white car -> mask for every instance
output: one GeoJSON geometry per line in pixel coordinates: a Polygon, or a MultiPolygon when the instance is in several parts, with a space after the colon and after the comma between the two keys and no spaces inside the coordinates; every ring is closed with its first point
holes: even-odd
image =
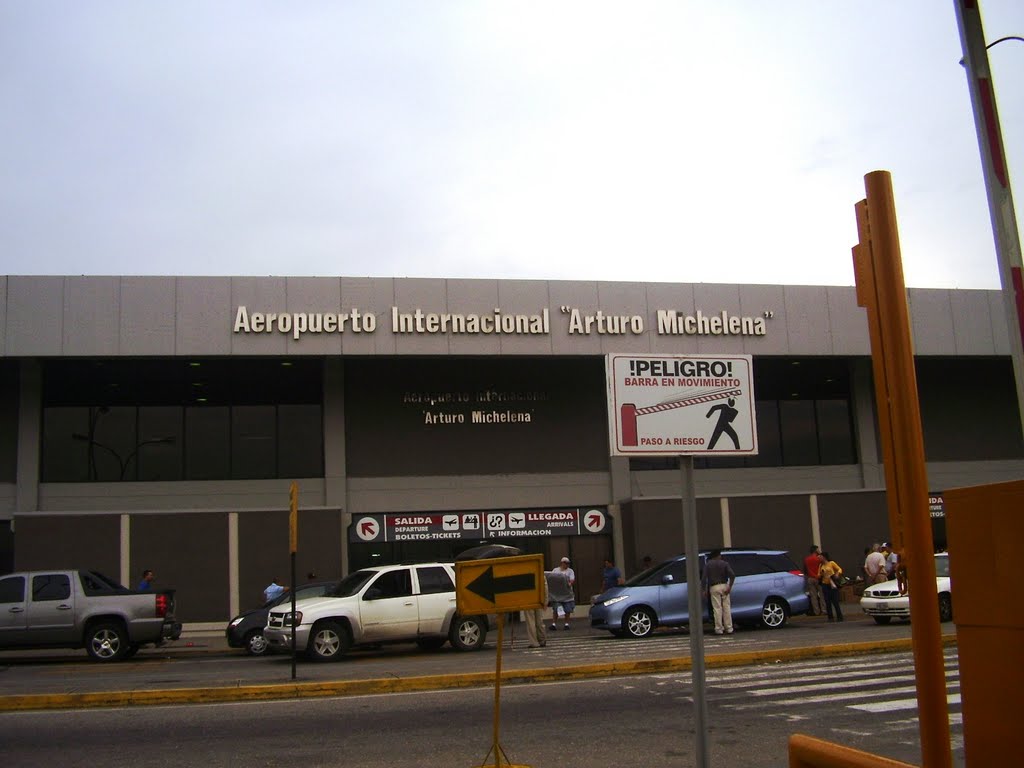
{"type": "MultiPolygon", "coordinates": [[[[892,580],[866,588],[860,602],[863,611],[872,617],[879,624],[888,624],[893,618],[910,619],[910,603],[909,594],[900,594],[897,581],[892,580]]],[[[938,595],[938,606],[940,622],[952,621],[953,613],[948,553],[935,554],[936,583],[938,595]]]]}
{"type": "MultiPolygon", "coordinates": [[[[349,574],[323,596],[297,601],[295,618],[295,647],[315,661],[336,661],[352,646],[400,642],[415,642],[424,650],[434,650],[448,642],[459,651],[480,650],[484,645],[489,627],[489,616],[460,616],[456,614],[455,571],[451,563],[425,563],[413,565],[391,565],[366,568],[349,574]]],[[[292,619],[290,604],[285,603],[270,610],[264,635],[272,650],[290,652],[292,619]]]]}

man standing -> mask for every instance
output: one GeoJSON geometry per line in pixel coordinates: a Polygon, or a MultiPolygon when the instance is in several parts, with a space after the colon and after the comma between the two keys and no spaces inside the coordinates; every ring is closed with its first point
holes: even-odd
{"type": "Polygon", "coordinates": [[[536,608],[527,609],[523,611],[527,631],[529,648],[546,647],[546,632],[544,624],[544,607],[548,601],[547,579],[541,583],[541,605],[536,608]]]}
{"type": "Polygon", "coordinates": [[[615,586],[622,585],[624,581],[621,571],[614,565],[614,561],[610,558],[606,558],[604,562],[604,567],[602,573],[602,578],[601,593],[605,592],[615,586]]]}
{"type": "Polygon", "coordinates": [[[877,542],[872,545],[871,551],[866,557],[864,565],[867,581],[867,586],[882,583],[888,580],[886,573],[886,557],[880,550],[880,546],[877,542]]]}
{"type": "Polygon", "coordinates": [[[549,629],[553,631],[557,630],[557,622],[560,612],[563,617],[565,630],[571,629],[570,621],[572,613],[575,607],[575,595],[573,589],[575,578],[575,572],[569,566],[569,557],[562,557],[558,567],[546,574],[547,585],[552,613],[552,623],[549,629]]]}
{"type": "Polygon", "coordinates": [[[722,558],[720,549],[711,550],[705,569],[703,583],[705,595],[709,595],[714,616],[715,630],[715,635],[732,634],[734,630],[732,621],[730,593],[735,580],[735,574],[731,566],[722,558]]]}
{"type": "Polygon", "coordinates": [[[818,545],[811,545],[809,553],[804,560],[805,585],[810,601],[810,614],[815,615],[821,615],[825,613],[825,603],[819,574],[819,570],[822,563],[822,559],[818,545]]]}

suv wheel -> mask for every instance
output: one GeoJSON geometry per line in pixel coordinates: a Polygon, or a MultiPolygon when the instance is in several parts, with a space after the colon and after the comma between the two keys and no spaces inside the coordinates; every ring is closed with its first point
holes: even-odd
{"type": "Polygon", "coordinates": [[[453,620],[449,636],[450,642],[455,649],[462,651],[472,651],[482,649],[486,640],[487,628],[483,621],[480,617],[462,617],[456,616],[453,620]]]}
{"type": "Polygon", "coordinates": [[[781,600],[777,598],[768,598],[763,605],[761,616],[761,622],[766,628],[773,629],[778,629],[786,624],[788,611],[786,604],[781,600]]]}
{"type": "Polygon", "coordinates": [[[345,654],[350,646],[351,642],[347,629],[339,623],[332,621],[325,621],[315,625],[311,633],[307,650],[308,655],[313,661],[322,662],[337,661],[345,654]]]}

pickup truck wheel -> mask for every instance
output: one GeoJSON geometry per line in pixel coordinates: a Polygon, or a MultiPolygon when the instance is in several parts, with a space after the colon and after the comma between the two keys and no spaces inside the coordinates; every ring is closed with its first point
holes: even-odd
{"type": "Polygon", "coordinates": [[[106,662],[114,661],[124,658],[128,652],[129,646],[127,634],[124,628],[120,624],[104,622],[93,625],[87,632],[86,639],[86,648],[88,653],[94,660],[106,662]]]}
{"type": "Polygon", "coordinates": [[[347,629],[338,623],[331,621],[326,621],[313,626],[307,650],[308,656],[313,660],[319,662],[337,661],[346,653],[351,643],[347,629]]]}
{"type": "Polygon", "coordinates": [[[253,656],[259,656],[266,655],[269,648],[269,644],[260,629],[254,629],[247,634],[244,641],[245,649],[247,654],[253,656]]]}
{"type": "Polygon", "coordinates": [[[453,620],[449,636],[451,644],[458,651],[471,651],[483,649],[486,640],[487,628],[482,619],[478,617],[460,617],[456,616],[453,620]]]}

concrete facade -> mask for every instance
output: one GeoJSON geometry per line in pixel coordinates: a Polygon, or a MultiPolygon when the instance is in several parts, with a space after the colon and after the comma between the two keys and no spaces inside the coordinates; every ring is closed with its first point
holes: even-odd
{"type": "MultiPolygon", "coordinates": [[[[385,513],[504,509],[597,508],[607,510],[615,535],[593,540],[552,540],[543,551],[552,558],[570,552],[581,567],[580,598],[596,589],[600,562],[609,552],[630,573],[645,553],[661,558],[683,550],[679,471],[632,469],[628,458],[607,456],[606,422],[574,426],[605,437],[605,445],[574,450],[570,434],[523,450],[549,450],[542,467],[509,473],[498,459],[481,458],[477,472],[444,466],[424,443],[422,466],[396,455],[397,472],[354,455],[353,431],[368,435],[367,412],[385,414],[396,393],[373,400],[368,374],[375,362],[399,372],[439,370],[438,380],[484,382],[481,364],[500,372],[537,364],[548,374],[564,361],[589,371],[579,390],[584,401],[601,388],[600,363],[605,354],[750,354],[757,360],[841,358],[851,371],[850,403],[857,457],[856,463],[814,466],[707,468],[696,473],[701,546],[758,544],[789,549],[798,560],[813,539],[856,572],[864,545],[887,535],[884,482],[875,423],[867,322],[852,287],[308,277],[0,277],[0,369],[6,377],[0,423],[16,430],[0,448],[16,457],[9,477],[0,476],[0,521],[8,521],[16,567],[94,566],[132,585],[143,567],[155,568],[162,584],[177,586],[186,622],[216,624],[257,601],[265,581],[287,574],[287,551],[282,552],[289,484],[298,481],[304,520],[298,570],[327,578],[350,570],[353,546],[347,534],[355,516],[385,513]],[[314,477],[160,482],[42,482],[40,465],[46,360],[71,359],[315,359],[323,362],[323,474],[314,477]],[[695,329],[692,333],[667,331],[673,316],[695,329]],[[727,332],[731,318],[761,332],[727,332]],[[471,332],[452,325],[473,322],[485,329],[471,332]]],[[[982,450],[988,441],[979,421],[1001,419],[1013,381],[945,384],[940,374],[922,383],[922,419],[932,452],[954,458],[927,463],[932,490],[1020,478],[1024,471],[1020,436],[1003,428],[992,456],[982,450]],[[978,403],[963,403],[962,386],[978,387],[978,403]],[[962,441],[978,445],[978,458],[968,457],[962,441]]],[[[1009,355],[1001,292],[911,289],[908,295],[918,361],[1002,364],[1009,355]]],[[[568,381],[552,390],[572,400],[568,381]]],[[[453,437],[437,445],[459,455],[453,437]]]]}

